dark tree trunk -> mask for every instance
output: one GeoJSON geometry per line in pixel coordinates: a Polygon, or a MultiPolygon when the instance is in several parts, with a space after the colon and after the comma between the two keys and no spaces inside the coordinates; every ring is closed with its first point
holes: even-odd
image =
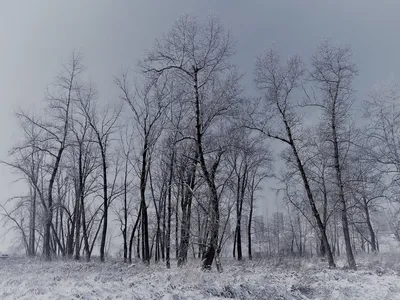
{"type": "Polygon", "coordinates": [[[100,146],[101,150],[102,163],[103,179],[103,224],[101,240],[100,249],[100,258],[101,262],[105,262],[105,253],[106,239],[108,223],[108,189],[107,172],[107,168],[106,155],[104,147],[100,138],[99,138],[98,142],[100,146]]]}
{"type": "Polygon", "coordinates": [[[333,110],[331,123],[333,139],[335,168],[336,174],[337,184],[339,191],[339,199],[342,205],[341,210],[341,214],[343,233],[344,238],[345,242],[347,259],[350,269],[356,270],[357,269],[355,260],[352,248],[348,222],[347,210],[347,206],[346,201],[344,194],[344,187],[342,179],[342,172],[340,164],[339,148],[338,143],[336,127],[336,122],[335,111],[333,110]]]}
{"type": "Polygon", "coordinates": [[[80,248],[81,250],[80,239],[81,219],[80,208],[77,217],[76,229],[75,234],[75,260],[80,260],[80,248]]]}
{"type": "Polygon", "coordinates": [[[177,200],[175,204],[175,257],[178,261],[179,255],[179,201],[177,200]]]}
{"type": "MultiPolygon", "coordinates": [[[[131,234],[129,244],[128,255],[128,259],[129,263],[132,263],[132,251],[134,238],[136,230],[138,227],[139,222],[141,218],[140,217],[141,211],[139,208],[139,212],[133,228],[131,232],[131,234]]],[[[139,234],[138,235],[139,237],[139,234]]]]}
{"type": "MultiPolygon", "coordinates": [[[[51,261],[51,229],[52,225],[53,207],[53,189],[54,183],[58,170],[62,155],[65,148],[64,142],[63,142],[58,152],[52,173],[49,181],[48,192],[48,200],[47,209],[45,209],[46,218],[44,231],[43,242],[43,253],[46,261],[51,261]]],[[[65,135],[66,137],[66,132],[65,135]]],[[[65,141],[65,136],[64,139],[65,141]]]]}
{"type": "Polygon", "coordinates": [[[80,242],[81,224],[81,204],[80,206],[81,200],[80,201],[82,190],[82,186],[80,186],[76,201],[76,206],[77,206],[76,210],[75,231],[75,260],[80,260],[80,242]]]}
{"type": "Polygon", "coordinates": [[[366,221],[367,225],[370,235],[370,240],[371,250],[374,254],[375,253],[377,252],[376,241],[376,237],[372,224],[369,211],[368,205],[367,201],[365,197],[363,197],[365,214],[366,216],[366,221]]]}
{"type": "Polygon", "coordinates": [[[128,260],[128,238],[127,234],[128,222],[128,212],[127,195],[128,191],[127,190],[128,182],[127,184],[128,172],[128,158],[126,158],[125,164],[124,185],[124,194],[123,203],[124,207],[123,216],[123,226],[122,230],[123,240],[123,255],[125,264],[128,260]]]}
{"type": "Polygon", "coordinates": [[[252,187],[250,197],[250,211],[249,211],[247,232],[248,236],[248,256],[249,260],[252,260],[252,242],[251,233],[252,221],[254,205],[254,196],[255,180],[256,179],[252,178],[252,187]]]}
{"type": "Polygon", "coordinates": [[[242,261],[242,250],[241,229],[241,222],[243,206],[244,199],[247,186],[248,169],[246,164],[244,168],[243,174],[238,173],[237,188],[237,193],[236,214],[237,219],[236,224],[236,231],[235,235],[237,240],[236,244],[237,250],[237,257],[238,261],[242,261]]]}
{"type": "MultiPolygon", "coordinates": [[[[167,211],[168,209],[167,216],[167,223],[166,242],[166,266],[168,269],[171,267],[170,262],[170,255],[171,233],[171,226],[172,204],[172,192],[173,172],[175,156],[175,151],[173,148],[170,159],[169,172],[168,185],[167,192],[168,190],[167,199],[168,202],[167,207],[167,211]]],[[[176,224],[178,222],[177,218],[176,220],[176,224]]]]}
{"type": "Polygon", "coordinates": [[[139,260],[141,257],[140,253],[141,237],[142,236],[141,231],[142,226],[140,223],[140,226],[138,228],[138,235],[136,247],[136,255],[139,260]]]}
{"type": "Polygon", "coordinates": [[[81,202],[81,206],[82,228],[83,236],[84,248],[86,255],[86,261],[89,262],[91,258],[91,254],[89,242],[88,229],[87,231],[86,216],[84,202],[84,198],[82,195],[80,200],[81,202]]]}
{"type": "Polygon", "coordinates": [[[237,248],[237,257],[238,261],[241,261],[242,259],[242,251],[241,234],[241,223],[240,218],[237,222],[236,232],[237,244],[236,242],[237,248]]]}
{"type": "Polygon", "coordinates": [[[142,156],[142,161],[140,177],[140,187],[141,209],[141,229],[142,251],[142,261],[147,264],[151,263],[150,262],[150,254],[149,241],[148,222],[148,218],[146,200],[146,191],[148,160],[147,162],[148,156],[148,143],[147,139],[145,139],[142,156]]]}
{"type": "Polygon", "coordinates": [[[166,223],[167,215],[166,217],[167,209],[167,203],[166,199],[164,199],[162,207],[162,229],[161,248],[161,256],[163,261],[165,260],[166,244],[166,223]]]}
{"type": "MultiPolygon", "coordinates": [[[[323,166],[322,182],[323,188],[323,201],[324,199],[323,206],[323,222],[325,230],[326,230],[328,219],[328,194],[325,181],[325,166],[323,166]]],[[[324,242],[322,237],[320,237],[320,255],[323,257],[327,256],[326,255],[326,246],[324,242]]]]}
{"type": "Polygon", "coordinates": [[[36,188],[33,188],[33,195],[30,210],[30,217],[29,234],[28,255],[28,256],[32,257],[35,256],[36,252],[35,247],[35,242],[36,236],[35,238],[36,230],[36,203],[37,193],[36,188]]]}
{"type": "Polygon", "coordinates": [[[233,247],[232,252],[233,258],[236,258],[236,246],[237,236],[236,238],[237,231],[235,227],[234,236],[233,243],[233,247]]]}

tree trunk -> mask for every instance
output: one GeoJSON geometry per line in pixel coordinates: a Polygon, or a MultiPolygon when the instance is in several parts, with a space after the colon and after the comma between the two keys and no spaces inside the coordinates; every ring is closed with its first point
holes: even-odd
{"type": "Polygon", "coordinates": [[[125,165],[124,184],[124,196],[123,201],[124,206],[123,217],[123,227],[122,231],[123,239],[123,254],[124,262],[126,263],[128,259],[128,243],[127,239],[128,239],[127,235],[128,219],[128,215],[127,194],[127,188],[128,182],[127,184],[128,170],[128,158],[126,157],[125,165]]]}
{"type": "Polygon", "coordinates": [[[142,236],[141,231],[142,233],[141,227],[142,229],[141,220],[140,222],[140,226],[138,228],[138,237],[136,247],[136,255],[139,260],[141,257],[140,252],[141,236],[142,236]]]}
{"type": "Polygon", "coordinates": [[[367,226],[369,230],[370,236],[370,240],[371,250],[374,254],[375,253],[377,252],[376,241],[376,237],[372,224],[369,211],[368,204],[365,197],[363,197],[365,213],[366,215],[366,220],[367,226]]]}
{"type": "Polygon", "coordinates": [[[45,209],[46,218],[44,231],[43,244],[43,253],[46,261],[51,261],[51,229],[52,225],[53,207],[53,189],[54,183],[58,170],[61,159],[62,154],[64,150],[64,144],[62,144],[58,152],[53,170],[49,181],[48,192],[48,204],[47,209],[45,209]]]}
{"type": "Polygon", "coordinates": [[[77,212],[76,220],[75,239],[75,260],[80,260],[80,239],[81,221],[81,216],[80,199],[78,199],[77,202],[77,207],[78,205],[77,212]]]}
{"type": "Polygon", "coordinates": [[[253,213],[254,203],[254,187],[255,179],[253,176],[252,181],[252,187],[250,197],[250,211],[249,211],[247,232],[248,236],[248,256],[249,260],[252,260],[252,245],[251,230],[253,213]]]}
{"type": "MultiPolygon", "coordinates": [[[[139,209],[139,212],[133,228],[131,234],[129,244],[128,255],[128,259],[129,263],[132,263],[132,254],[133,242],[136,230],[138,226],[138,224],[140,220],[141,209],[139,209]]],[[[139,234],[138,235],[139,237],[139,234]]]]}
{"type": "MultiPolygon", "coordinates": [[[[171,232],[171,226],[172,204],[171,202],[172,198],[172,192],[173,172],[175,156],[175,151],[176,150],[172,149],[171,157],[170,159],[169,172],[168,187],[167,191],[168,191],[167,199],[168,203],[167,210],[168,210],[167,217],[167,222],[166,243],[166,266],[169,270],[171,266],[170,263],[170,254],[171,232]]],[[[177,218],[175,222],[178,222],[177,218]]]]}
{"type": "MultiPolygon", "coordinates": [[[[179,202],[178,199],[175,204],[175,257],[178,261],[179,257],[179,202]]],[[[178,195],[177,199],[180,197],[178,195]]]]}
{"type": "Polygon", "coordinates": [[[84,198],[82,194],[80,199],[81,203],[81,210],[82,224],[83,240],[84,244],[84,248],[86,255],[86,261],[89,262],[91,258],[91,253],[90,249],[88,232],[87,227],[86,220],[86,216],[84,202],[84,198]]]}
{"type": "Polygon", "coordinates": [[[238,175],[237,188],[237,197],[236,214],[237,218],[236,227],[236,234],[235,234],[237,241],[236,245],[237,247],[237,257],[238,261],[242,261],[242,250],[241,229],[241,222],[243,206],[244,199],[247,186],[247,182],[248,170],[246,163],[244,167],[243,175],[239,173],[238,175]]]}
{"type": "Polygon", "coordinates": [[[236,242],[237,248],[237,257],[238,261],[241,261],[242,259],[242,250],[241,233],[241,224],[240,217],[237,221],[236,232],[237,244],[236,242]]]}
{"type": "Polygon", "coordinates": [[[147,162],[148,156],[148,143],[147,139],[145,139],[142,156],[142,162],[140,178],[140,187],[141,209],[141,229],[142,251],[142,261],[146,264],[150,264],[150,254],[149,241],[148,222],[148,218],[146,200],[146,191],[148,160],[147,162]]]}
{"type": "Polygon", "coordinates": [[[33,194],[33,196],[31,201],[30,214],[29,237],[28,252],[28,256],[32,257],[35,256],[35,244],[36,224],[36,203],[37,193],[36,188],[32,188],[33,194]]]}
{"type": "Polygon", "coordinates": [[[166,222],[167,216],[166,218],[167,208],[167,201],[164,197],[164,199],[162,207],[162,229],[161,248],[161,256],[163,261],[165,260],[166,242],[166,222]]]}
{"type": "MultiPolygon", "coordinates": [[[[323,203],[323,221],[325,229],[325,231],[327,227],[328,215],[328,198],[326,185],[325,180],[325,166],[323,166],[322,182],[323,188],[323,198],[324,202],[323,203]]],[[[325,244],[323,241],[322,237],[320,237],[320,255],[323,257],[327,256],[326,255],[326,249],[325,244]]]]}
{"type": "Polygon", "coordinates": [[[234,233],[233,245],[232,254],[233,258],[236,258],[236,244],[237,238],[236,236],[237,232],[236,227],[234,233]]]}
{"type": "Polygon", "coordinates": [[[51,252],[50,237],[51,221],[52,223],[51,217],[51,213],[48,211],[46,211],[46,220],[44,228],[43,243],[43,254],[44,256],[46,261],[50,261],[51,259],[51,252]]]}
{"type": "Polygon", "coordinates": [[[80,240],[81,222],[81,214],[82,216],[81,209],[81,195],[83,191],[82,190],[82,185],[83,184],[79,183],[79,188],[78,192],[76,196],[76,213],[75,228],[76,226],[75,233],[75,260],[80,260],[80,240]]]}
{"type": "Polygon", "coordinates": [[[348,222],[347,211],[347,206],[344,194],[344,186],[342,180],[342,172],[339,159],[340,159],[339,154],[339,149],[336,128],[336,124],[335,111],[333,111],[332,116],[332,120],[331,125],[332,129],[334,152],[334,157],[336,176],[337,184],[339,191],[339,199],[342,205],[341,210],[341,215],[343,231],[344,238],[345,242],[347,259],[350,269],[356,270],[356,264],[352,248],[348,222]]]}
{"type": "Polygon", "coordinates": [[[100,250],[100,258],[101,262],[105,262],[105,253],[106,239],[108,223],[108,193],[107,168],[106,155],[105,150],[101,141],[99,139],[99,142],[101,150],[102,161],[103,181],[103,226],[101,239],[100,250]]]}

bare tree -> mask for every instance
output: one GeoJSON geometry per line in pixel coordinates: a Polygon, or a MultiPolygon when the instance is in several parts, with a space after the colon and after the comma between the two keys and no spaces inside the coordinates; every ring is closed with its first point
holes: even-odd
{"type": "MultiPolygon", "coordinates": [[[[81,58],[78,54],[73,53],[71,58],[67,65],[63,66],[63,70],[56,79],[56,81],[47,92],[45,117],[41,118],[32,116],[22,111],[17,114],[18,118],[24,123],[37,128],[40,134],[35,145],[35,151],[44,152],[49,166],[49,178],[47,182],[47,189],[43,195],[42,190],[35,186],[36,193],[40,193],[40,197],[46,217],[45,217],[43,241],[43,254],[46,260],[51,260],[51,235],[52,231],[58,243],[60,243],[57,233],[54,229],[53,222],[54,201],[53,200],[53,189],[63,154],[68,145],[68,139],[70,128],[71,109],[76,90],[78,78],[83,69],[81,62],[81,58]]],[[[21,149],[28,145],[22,145],[21,149]]]]}
{"type": "Polygon", "coordinates": [[[252,260],[252,228],[253,214],[255,207],[256,194],[261,188],[261,184],[264,180],[272,175],[271,170],[271,162],[270,153],[264,150],[263,152],[260,151],[261,149],[256,150],[255,158],[252,164],[252,167],[249,174],[248,194],[249,202],[249,209],[247,225],[248,247],[247,246],[249,260],[252,260]]]}
{"type": "MultiPolygon", "coordinates": [[[[330,144],[326,140],[325,130],[318,125],[314,129],[316,130],[309,130],[309,134],[307,136],[307,143],[313,146],[308,147],[309,157],[307,160],[306,171],[310,179],[311,185],[316,201],[318,210],[321,211],[322,221],[329,235],[329,223],[332,219],[331,217],[336,213],[338,204],[337,198],[335,193],[336,191],[336,183],[334,179],[335,171],[331,162],[330,153],[330,144]]],[[[326,256],[326,249],[321,236],[317,233],[320,240],[319,245],[319,253],[322,257],[326,256]]],[[[302,212],[303,214],[308,212],[302,212]]]]}
{"type": "Polygon", "coordinates": [[[23,236],[23,243],[26,247],[26,252],[28,256],[36,256],[37,240],[36,233],[38,229],[37,227],[38,213],[41,209],[38,206],[39,199],[44,193],[40,183],[45,156],[45,152],[38,150],[39,143],[40,129],[28,122],[21,122],[21,126],[24,132],[25,140],[21,146],[15,146],[9,153],[13,160],[9,162],[1,162],[16,171],[29,188],[29,193],[27,196],[15,197],[9,200],[2,208],[5,218],[12,222],[16,226],[12,226],[23,236]],[[26,219],[26,214],[28,214],[29,224],[24,224],[23,219],[26,219]],[[12,211],[7,208],[7,204],[13,205],[12,211]]]}
{"type": "Polygon", "coordinates": [[[361,213],[363,217],[361,222],[354,226],[359,232],[358,225],[365,225],[368,231],[368,238],[364,235],[362,235],[363,240],[366,240],[369,244],[373,253],[378,252],[376,231],[373,225],[373,213],[380,210],[380,202],[388,197],[387,193],[388,189],[387,185],[384,182],[385,178],[384,174],[380,172],[367,160],[359,159],[354,159],[357,164],[356,169],[356,178],[357,182],[354,182],[351,192],[355,201],[355,206],[361,213]]]}
{"type": "Polygon", "coordinates": [[[210,269],[218,246],[219,211],[217,187],[215,183],[215,177],[223,151],[217,151],[211,162],[207,162],[206,153],[204,147],[204,139],[208,131],[234,108],[234,103],[239,92],[238,82],[239,78],[229,60],[233,52],[232,42],[229,35],[224,30],[216,18],[210,18],[203,24],[199,24],[195,18],[187,15],[180,18],[174,25],[171,31],[156,42],[154,47],[149,53],[141,65],[146,72],[157,76],[164,74],[179,79],[182,83],[194,96],[186,98],[191,102],[191,115],[194,119],[195,134],[191,138],[195,140],[197,148],[200,166],[205,180],[209,189],[211,209],[209,232],[210,230],[208,248],[203,258],[203,269],[210,269]]]}
{"type": "Polygon", "coordinates": [[[255,71],[255,82],[258,89],[264,93],[263,111],[259,113],[250,112],[251,122],[252,125],[248,126],[262,133],[271,138],[279,141],[290,147],[290,154],[288,163],[294,165],[299,174],[305,190],[310,208],[317,224],[318,229],[327,250],[328,262],[330,267],[335,267],[334,261],[330,245],[327,237],[326,230],[317,207],[315,199],[312,191],[310,182],[305,169],[305,150],[301,131],[302,121],[296,110],[297,102],[293,101],[293,95],[296,90],[301,87],[301,80],[304,73],[304,68],[300,58],[296,56],[289,58],[286,65],[281,65],[279,56],[275,50],[271,49],[257,59],[255,71]]]}
{"type": "MultiPolygon", "coordinates": [[[[242,229],[243,209],[247,202],[249,202],[250,208],[250,212],[248,221],[250,227],[254,205],[254,194],[261,180],[265,178],[267,174],[265,168],[268,167],[271,160],[269,151],[265,146],[262,139],[256,136],[252,137],[250,131],[243,128],[237,131],[235,138],[235,143],[231,149],[227,159],[233,170],[234,181],[232,185],[236,200],[236,222],[233,247],[233,256],[235,257],[237,248],[237,259],[242,261],[242,229]]],[[[249,240],[249,252],[251,255],[251,233],[250,231],[249,240]]]]}
{"type": "Polygon", "coordinates": [[[117,130],[118,126],[117,122],[123,107],[113,107],[109,106],[105,107],[103,111],[99,114],[95,101],[93,88],[89,86],[86,92],[88,96],[80,98],[80,109],[87,119],[90,126],[94,133],[94,142],[97,146],[100,153],[101,163],[102,195],[103,200],[102,215],[102,231],[100,249],[100,259],[103,263],[105,260],[105,255],[108,221],[108,211],[109,205],[116,193],[116,183],[118,164],[116,163],[116,171],[114,174],[114,180],[109,180],[110,170],[109,171],[110,159],[110,144],[113,136],[117,130]]]}
{"type": "Polygon", "coordinates": [[[123,240],[123,256],[124,262],[128,262],[128,229],[129,225],[128,222],[128,218],[131,214],[132,205],[130,200],[127,199],[132,197],[131,193],[133,181],[131,177],[133,169],[131,164],[132,152],[134,151],[133,146],[133,132],[126,128],[124,132],[120,137],[120,151],[119,155],[120,155],[124,165],[122,183],[123,189],[122,198],[122,209],[118,209],[116,213],[119,218],[120,225],[120,229],[122,234],[123,240]]]}
{"type": "Polygon", "coordinates": [[[320,99],[316,99],[318,104],[322,109],[326,126],[325,131],[326,139],[330,141],[331,145],[333,160],[336,176],[336,183],[338,190],[338,196],[341,202],[342,216],[342,225],[346,249],[348,264],[351,269],[356,269],[356,264],[351,244],[348,219],[347,204],[343,179],[343,170],[346,150],[350,141],[348,139],[349,133],[349,114],[351,105],[353,101],[353,96],[352,81],[357,74],[357,68],[351,60],[352,53],[349,47],[342,47],[333,45],[328,39],[319,45],[317,52],[312,59],[313,69],[310,74],[311,78],[319,92],[320,99]]]}
{"type": "Polygon", "coordinates": [[[116,83],[121,91],[121,98],[128,104],[131,109],[133,114],[134,124],[140,143],[140,165],[138,172],[140,183],[140,207],[141,225],[142,257],[143,262],[150,263],[149,233],[146,194],[148,176],[151,164],[151,156],[154,146],[161,134],[163,125],[164,112],[168,106],[168,98],[166,97],[168,90],[165,80],[145,79],[142,86],[136,85],[133,90],[129,81],[128,74],[124,73],[120,78],[116,79],[116,83]]]}
{"type": "Polygon", "coordinates": [[[400,129],[398,120],[400,115],[400,108],[398,102],[400,98],[400,91],[398,85],[393,79],[390,79],[375,85],[370,93],[368,98],[364,101],[365,109],[365,117],[368,122],[365,132],[365,144],[363,150],[369,159],[367,164],[372,164],[376,170],[378,176],[382,176],[386,187],[386,196],[389,201],[388,220],[395,236],[399,240],[398,227],[398,196],[399,186],[398,181],[400,169],[400,158],[399,151],[400,141],[397,133],[400,129]]]}
{"type": "MultiPolygon", "coordinates": [[[[72,178],[74,187],[75,197],[73,212],[73,228],[72,233],[76,234],[71,239],[71,247],[74,242],[75,259],[80,261],[81,243],[81,233],[87,260],[90,260],[90,247],[87,220],[86,199],[97,192],[99,187],[96,180],[99,170],[100,165],[99,158],[99,152],[96,147],[94,131],[89,122],[89,118],[85,112],[85,110],[95,96],[95,91],[89,86],[81,85],[77,87],[76,98],[74,100],[73,113],[71,119],[71,146],[68,152],[69,159],[66,163],[68,170],[68,175],[72,178]]],[[[69,251],[72,254],[73,249],[69,251]]]]}

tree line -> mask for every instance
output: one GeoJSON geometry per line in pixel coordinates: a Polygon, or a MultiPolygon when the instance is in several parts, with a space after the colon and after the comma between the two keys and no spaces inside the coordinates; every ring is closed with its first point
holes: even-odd
{"type": "Polygon", "coordinates": [[[173,257],[181,267],[191,257],[201,260],[203,270],[210,269],[214,261],[218,270],[222,271],[221,256],[230,253],[238,260],[253,258],[255,240],[258,252],[302,256],[311,251],[327,259],[328,267],[335,267],[335,258],[344,247],[349,268],[356,269],[355,254],[360,251],[379,251],[376,217],[386,206],[388,222],[396,237],[400,240],[397,202],[398,178],[400,163],[398,133],[400,128],[398,103],[399,91],[394,83],[386,83],[373,88],[367,99],[362,99],[362,113],[353,107],[356,100],[353,84],[358,72],[349,46],[340,46],[327,39],[318,45],[310,61],[306,62],[296,54],[283,61],[275,48],[269,49],[257,57],[254,69],[254,86],[260,96],[248,97],[241,83],[243,76],[232,62],[234,42],[217,18],[210,17],[202,23],[189,14],[176,21],[169,32],[160,36],[138,65],[138,72],[123,72],[113,79],[119,91],[118,99],[103,105],[93,83],[88,79],[81,54],[74,52],[46,93],[45,109],[38,113],[21,109],[16,114],[22,133],[21,138],[10,151],[9,159],[2,162],[18,174],[26,187],[23,195],[9,199],[2,207],[4,220],[16,234],[28,257],[42,254],[47,261],[59,256],[79,260],[90,260],[94,249],[98,249],[102,263],[106,260],[111,237],[109,227],[118,227],[121,255],[126,263],[138,257],[146,264],[163,261],[169,269],[173,257]],[[257,212],[257,199],[263,195],[262,187],[272,179],[277,181],[287,209],[284,215],[275,214],[272,223],[257,212]]]}

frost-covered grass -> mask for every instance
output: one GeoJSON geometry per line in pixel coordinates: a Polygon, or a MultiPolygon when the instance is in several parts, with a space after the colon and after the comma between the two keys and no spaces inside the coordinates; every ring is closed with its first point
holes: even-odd
{"type": "Polygon", "coordinates": [[[385,299],[400,299],[400,254],[381,254],[358,257],[359,271],[350,271],[343,268],[344,262],[339,260],[337,269],[331,270],[326,268],[326,263],[316,259],[307,260],[291,259],[273,259],[239,263],[232,260],[224,260],[224,273],[220,274],[214,270],[206,274],[200,270],[198,261],[192,262],[182,269],[175,267],[167,271],[163,264],[147,267],[139,263],[129,265],[118,262],[108,262],[104,264],[98,262],[84,263],[69,261],[44,262],[39,260],[31,260],[24,258],[11,258],[0,261],[0,299],[171,299],[175,300],[186,299],[225,299],[229,298],[244,299],[385,299]]]}

